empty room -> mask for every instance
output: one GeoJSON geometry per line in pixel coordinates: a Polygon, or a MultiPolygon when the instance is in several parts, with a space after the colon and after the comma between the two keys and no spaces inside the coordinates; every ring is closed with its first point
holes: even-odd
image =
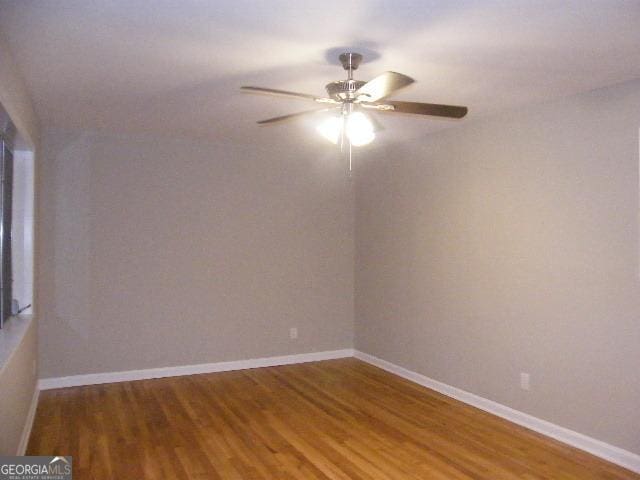
{"type": "Polygon", "coordinates": [[[0,0],[0,480],[222,479],[227,480],[640,480],[640,2],[632,0],[408,0],[312,1],[274,0],[0,0]]]}

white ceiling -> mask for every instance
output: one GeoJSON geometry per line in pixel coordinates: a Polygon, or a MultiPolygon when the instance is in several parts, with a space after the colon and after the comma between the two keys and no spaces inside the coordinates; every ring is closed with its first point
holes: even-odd
{"type": "MultiPolygon", "coordinates": [[[[17,60],[34,99],[37,112],[44,126],[155,133],[243,142],[270,137],[290,141],[308,125],[301,121],[260,128],[254,120],[316,107],[301,100],[240,93],[237,87],[247,84],[321,94],[325,83],[345,77],[334,55],[342,47],[350,47],[376,59],[362,65],[356,77],[365,80],[385,70],[397,70],[418,80],[394,98],[469,106],[467,121],[501,110],[534,103],[640,77],[640,2],[632,0],[429,1],[421,0],[370,1],[158,0],[0,0],[0,30],[17,60]]],[[[377,114],[386,128],[379,141],[418,137],[436,129],[457,125],[461,122],[406,115],[377,114]]]]}

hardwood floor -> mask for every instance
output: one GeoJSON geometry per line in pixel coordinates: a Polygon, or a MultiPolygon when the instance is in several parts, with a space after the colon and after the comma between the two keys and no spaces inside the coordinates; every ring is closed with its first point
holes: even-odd
{"type": "Polygon", "coordinates": [[[640,479],[640,476],[354,359],[345,359],[297,365],[42,391],[28,451],[29,455],[73,455],[74,479],[302,479],[371,480],[412,479],[528,479],[580,480],[601,479],[640,479]]]}

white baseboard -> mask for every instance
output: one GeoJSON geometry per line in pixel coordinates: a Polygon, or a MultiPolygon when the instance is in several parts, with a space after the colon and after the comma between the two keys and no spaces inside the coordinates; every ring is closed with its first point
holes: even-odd
{"type": "Polygon", "coordinates": [[[17,451],[16,455],[21,456],[25,455],[26,450],[35,418],[40,390],[38,385],[36,383],[29,408],[23,429],[17,451]]]}
{"type": "Polygon", "coordinates": [[[90,374],[40,379],[38,385],[40,390],[128,381],[176,376],[218,372],[256,368],[301,363],[350,357],[354,355],[353,349],[345,349],[341,350],[327,351],[243,360],[159,368],[90,374]]]}
{"type": "Polygon", "coordinates": [[[355,349],[354,356],[359,359],[394,374],[470,405],[557,440],[621,466],[635,472],[640,473],[640,455],[625,450],[530,415],[468,392],[430,378],[355,349]]]}

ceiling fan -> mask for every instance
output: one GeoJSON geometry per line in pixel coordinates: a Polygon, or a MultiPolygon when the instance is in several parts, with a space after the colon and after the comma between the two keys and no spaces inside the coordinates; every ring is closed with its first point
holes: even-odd
{"type": "Polygon", "coordinates": [[[261,93],[308,99],[324,106],[323,108],[304,111],[258,121],[257,124],[271,124],[277,122],[320,112],[335,111],[335,115],[328,116],[317,128],[318,132],[326,138],[336,144],[340,141],[341,146],[347,140],[349,147],[364,145],[371,142],[375,137],[376,125],[363,111],[367,110],[424,115],[452,118],[462,118],[467,114],[468,108],[462,106],[458,106],[402,101],[386,100],[392,94],[414,82],[411,77],[392,71],[387,71],[367,82],[353,79],[353,71],[357,69],[363,58],[361,54],[348,52],[340,54],[339,59],[343,67],[348,73],[347,79],[335,81],[326,85],[327,97],[320,97],[315,95],[268,88],[249,86],[241,86],[244,90],[261,93]]]}

